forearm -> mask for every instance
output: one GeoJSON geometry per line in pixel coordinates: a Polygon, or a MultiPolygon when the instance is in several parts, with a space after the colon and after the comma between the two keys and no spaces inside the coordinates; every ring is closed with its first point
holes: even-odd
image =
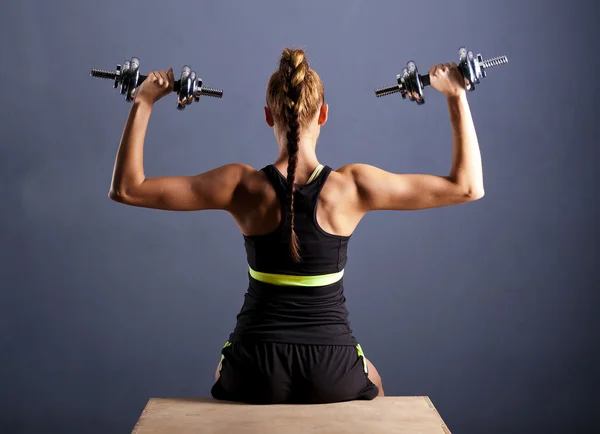
{"type": "Polygon", "coordinates": [[[123,196],[127,194],[127,190],[134,186],[141,184],[145,178],[143,163],[143,151],[146,132],[152,109],[151,105],[142,101],[136,100],[133,104],[123,131],[115,163],[110,191],[110,195],[123,196]]]}
{"type": "Polygon", "coordinates": [[[483,192],[483,179],[481,155],[474,125],[466,94],[461,94],[461,96],[453,97],[448,97],[447,101],[452,129],[453,141],[453,148],[452,165],[450,173],[450,178],[459,185],[465,188],[467,195],[481,195],[483,192]]]}

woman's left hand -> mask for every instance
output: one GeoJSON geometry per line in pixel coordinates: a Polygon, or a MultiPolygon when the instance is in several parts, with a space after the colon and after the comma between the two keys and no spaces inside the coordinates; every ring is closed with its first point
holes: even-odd
{"type": "Polygon", "coordinates": [[[151,71],[138,89],[136,95],[136,99],[152,105],[165,96],[173,92],[175,81],[172,68],[167,71],[151,71]]]}

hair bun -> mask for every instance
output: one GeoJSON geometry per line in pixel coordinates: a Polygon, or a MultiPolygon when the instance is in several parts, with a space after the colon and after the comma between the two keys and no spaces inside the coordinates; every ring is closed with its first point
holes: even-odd
{"type": "Polygon", "coordinates": [[[280,64],[280,70],[284,70],[287,71],[297,69],[301,64],[306,62],[305,53],[302,49],[295,49],[285,48],[282,53],[280,64]]]}

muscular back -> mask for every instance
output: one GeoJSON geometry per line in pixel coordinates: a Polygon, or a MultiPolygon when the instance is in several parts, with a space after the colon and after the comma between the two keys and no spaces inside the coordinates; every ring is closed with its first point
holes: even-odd
{"type": "MultiPolygon", "coordinates": [[[[235,201],[236,205],[230,212],[244,235],[263,235],[273,232],[279,225],[281,221],[281,205],[274,188],[263,171],[251,170],[242,177],[235,201]]],[[[346,174],[332,171],[325,183],[319,197],[316,216],[318,224],[324,231],[334,235],[347,236],[351,235],[364,214],[357,206],[357,188],[353,180],[346,174]]],[[[302,173],[298,178],[298,184],[304,184],[309,176],[302,173]]]]}

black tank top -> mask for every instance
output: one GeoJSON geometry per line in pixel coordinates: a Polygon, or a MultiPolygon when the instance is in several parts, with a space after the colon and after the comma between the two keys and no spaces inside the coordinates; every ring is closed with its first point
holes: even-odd
{"type": "Polygon", "coordinates": [[[290,227],[288,211],[287,180],[273,164],[262,169],[273,186],[281,205],[281,222],[278,228],[269,234],[256,236],[244,236],[249,268],[249,284],[241,310],[237,316],[237,323],[229,342],[242,341],[280,342],[296,344],[337,345],[356,345],[357,341],[352,334],[348,318],[342,278],[333,283],[317,286],[296,286],[266,283],[253,277],[252,272],[292,276],[320,276],[343,272],[347,259],[347,245],[350,237],[330,234],[321,229],[316,220],[317,205],[320,193],[332,169],[325,165],[319,175],[309,184],[296,184],[294,198],[294,224],[300,247],[301,262],[297,263],[292,260],[289,253],[290,227]]]}

